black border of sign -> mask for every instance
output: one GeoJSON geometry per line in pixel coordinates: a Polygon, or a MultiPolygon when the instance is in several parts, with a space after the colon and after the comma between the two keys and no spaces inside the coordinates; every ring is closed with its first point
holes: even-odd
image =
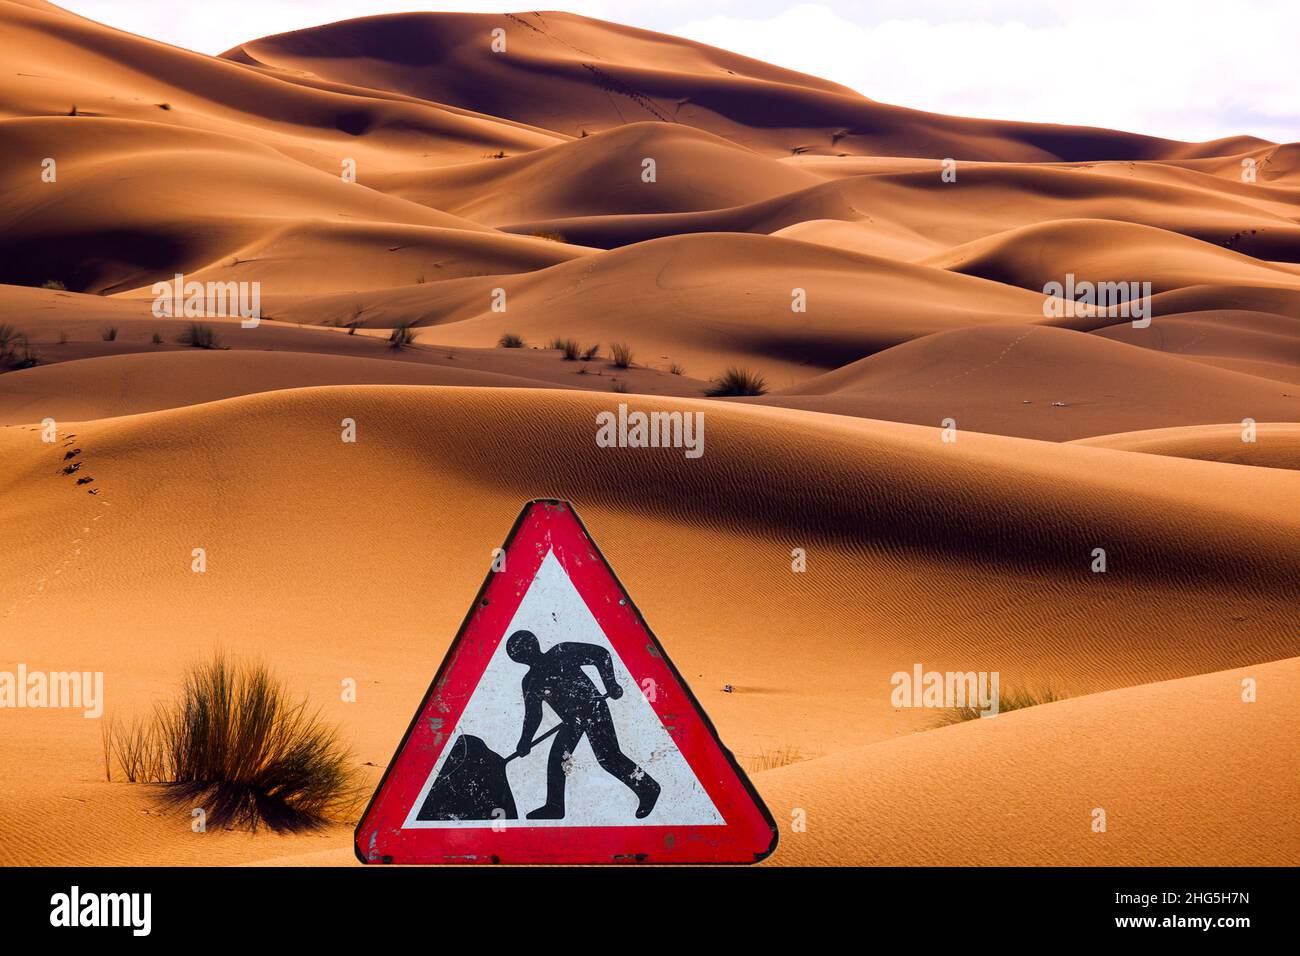
{"type": "MultiPolygon", "coordinates": [[[[502,551],[507,553],[528,513],[537,505],[559,506],[568,510],[609,574],[657,652],[679,684],[768,826],[772,837],[769,847],[747,863],[725,862],[688,863],[650,860],[638,863],[602,864],[581,864],[620,868],[628,866],[743,866],[763,861],[775,852],[779,842],[779,830],[768,808],[729,748],[722,741],[711,719],[649,625],[625,586],[605,556],[571,501],[557,498],[533,498],[524,504],[506,536],[502,551]]],[[[429,701],[464,638],[473,618],[497,572],[489,568],[488,574],[471,604],[434,677],[416,709],[353,833],[353,851],[358,860],[368,866],[390,866],[365,860],[358,845],[362,827],[389,779],[398,756],[403,752],[429,701]]],[[[511,866],[555,866],[543,863],[521,864],[511,866]]],[[[450,864],[409,864],[414,865],[454,865],[450,864]]]]}

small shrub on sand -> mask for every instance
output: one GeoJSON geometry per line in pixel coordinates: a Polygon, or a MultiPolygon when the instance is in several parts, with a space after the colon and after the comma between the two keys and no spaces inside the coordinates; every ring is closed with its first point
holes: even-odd
{"type": "Polygon", "coordinates": [[[210,326],[202,323],[190,323],[186,330],[181,333],[178,340],[181,344],[204,349],[215,349],[218,344],[218,339],[214,329],[210,326]]]}
{"type": "Polygon", "coordinates": [[[567,361],[572,361],[577,359],[581,352],[581,348],[578,342],[571,338],[557,338],[551,339],[550,348],[561,351],[563,359],[567,361]]]}
{"type": "MultiPolygon", "coordinates": [[[[1045,688],[1036,692],[1021,690],[1011,691],[999,690],[999,714],[1065,699],[1066,695],[1049,688],[1045,688]]],[[[943,714],[937,722],[937,726],[946,726],[980,718],[983,712],[980,708],[967,706],[954,708],[943,714]]]]}
{"type": "Polygon", "coordinates": [[[114,765],[130,781],[160,784],[163,801],[179,806],[204,808],[207,824],[256,830],[263,824],[278,832],[317,828],[353,808],[361,795],[351,753],[340,744],[336,729],[322,723],[317,713],[307,711],[307,701],[293,702],[286,688],[261,664],[235,664],[219,654],[211,662],[192,667],[177,698],[156,708],[151,718],[128,725],[112,724],[103,731],[106,775],[112,779],[114,765]]]}
{"type": "Polygon", "coordinates": [[[669,370],[671,374],[679,376],[683,375],[685,370],[681,364],[675,362],[670,365],[669,370]]]}
{"type": "Polygon", "coordinates": [[[582,353],[581,357],[584,362],[593,360],[599,353],[599,342],[590,346],[585,350],[582,353]]]}
{"type": "Polygon", "coordinates": [[[155,331],[151,337],[151,341],[154,346],[163,344],[164,338],[160,332],[155,331]]]}
{"type": "Polygon", "coordinates": [[[413,327],[408,324],[401,324],[394,328],[388,339],[389,347],[395,350],[398,350],[409,347],[415,342],[415,333],[413,327]]]}
{"type": "Polygon", "coordinates": [[[630,347],[625,343],[618,342],[611,345],[611,358],[615,367],[624,369],[629,367],[632,363],[633,359],[633,354],[630,347]]]}
{"type": "Polygon", "coordinates": [[[19,370],[36,366],[40,361],[39,355],[30,344],[24,335],[21,340],[18,352],[10,367],[13,370],[19,370]]]}
{"type": "Polygon", "coordinates": [[[737,367],[730,367],[719,378],[714,380],[706,394],[711,397],[732,396],[755,396],[764,394],[767,390],[765,378],[758,372],[737,367]]]}
{"type": "Polygon", "coordinates": [[[610,389],[615,393],[624,394],[628,393],[629,389],[626,383],[621,381],[615,380],[610,389]]]}
{"type": "Polygon", "coordinates": [[[39,357],[30,344],[25,334],[19,332],[10,324],[0,324],[0,371],[19,370],[32,367],[39,363],[39,357]]]}
{"type": "Polygon", "coordinates": [[[109,326],[102,330],[101,336],[103,341],[111,342],[117,340],[118,330],[115,326],[109,326]]]}
{"type": "Polygon", "coordinates": [[[521,336],[514,333],[504,333],[500,338],[498,342],[498,346],[504,348],[523,348],[525,343],[521,336]]]}

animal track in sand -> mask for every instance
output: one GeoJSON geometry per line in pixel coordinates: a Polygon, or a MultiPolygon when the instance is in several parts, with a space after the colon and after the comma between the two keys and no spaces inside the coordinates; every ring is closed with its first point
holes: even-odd
{"type": "MultiPolygon", "coordinates": [[[[63,552],[60,559],[53,569],[37,579],[25,595],[15,600],[4,613],[3,618],[9,618],[21,607],[25,607],[45,591],[46,585],[54,578],[61,576],[75,560],[81,556],[83,542],[93,531],[94,526],[105,514],[112,504],[100,495],[98,488],[88,490],[102,510],[90,517],[90,523],[81,527],[78,537],[74,538],[63,552]]],[[[74,443],[75,435],[70,433],[64,440],[61,448],[65,450],[60,462],[67,462],[82,454],[81,447],[69,448],[74,443]]],[[[60,468],[61,475],[70,476],[76,473],[85,461],[75,461],[60,468]]],[[[80,486],[95,481],[91,476],[77,478],[76,485],[80,486]]],[[[34,425],[29,431],[38,431],[34,425]]]]}

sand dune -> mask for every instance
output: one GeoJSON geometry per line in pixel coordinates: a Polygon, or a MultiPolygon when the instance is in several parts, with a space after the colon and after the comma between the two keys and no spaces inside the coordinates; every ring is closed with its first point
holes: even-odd
{"type": "Polygon", "coordinates": [[[959,169],[956,183],[942,183],[937,166],[933,171],[891,174],[839,181],[819,188],[833,190],[877,219],[897,220],[956,245],[1028,225],[1066,219],[1090,219],[1139,224],[1222,245],[1232,241],[1236,251],[1266,259],[1297,262],[1297,223],[1271,203],[1257,204],[1231,193],[1179,184],[1090,175],[1087,169],[1055,166],[979,165],[959,169]]]}
{"type": "Polygon", "coordinates": [[[206,279],[261,281],[283,293],[404,284],[440,269],[449,275],[523,271],[571,259],[576,253],[550,243],[498,233],[476,223],[342,181],[339,177],[305,167],[267,148],[190,131],[79,117],[75,123],[56,119],[8,122],[4,128],[14,145],[0,171],[27,186],[9,191],[3,218],[7,254],[0,276],[5,282],[35,284],[54,279],[77,291],[121,293],[180,271],[206,279]],[[18,175],[18,168],[39,169],[41,156],[51,151],[60,158],[58,190],[36,177],[18,175]],[[140,191],[140,202],[132,202],[124,181],[140,191]]]}
{"type": "Polygon", "coordinates": [[[808,219],[770,232],[770,236],[814,243],[848,251],[881,257],[917,261],[946,248],[942,242],[925,238],[902,226],[831,219],[808,219]]]}
{"type": "Polygon", "coordinates": [[[847,752],[759,774],[755,781],[772,807],[804,809],[808,830],[783,837],[778,863],[808,865],[834,855],[840,862],[876,865],[1017,866],[1046,864],[1167,866],[1296,865],[1300,860],[1300,821],[1292,810],[1300,793],[1294,776],[1276,770],[1300,761],[1295,733],[1300,658],[1069,700],[847,752]],[[1261,694],[1255,703],[1242,702],[1242,680],[1257,681],[1261,694]],[[1191,779],[1199,783],[1171,798],[1169,781],[1191,779]],[[1094,810],[1105,812],[1106,832],[1093,832],[1094,810]]]}
{"type": "Polygon", "coordinates": [[[676,212],[729,208],[789,193],[821,183],[821,178],[739,147],[719,137],[676,124],[646,122],[627,125],[551,148],[496,160],[452,166],[430,172],[399,174],[378,179],[376,184],[385,191],[496,226],[529,221],[575,217],[676,212]],[[645,181],[644,157],[654,159],[653,181],[645,181]]]}
{"type": "Polygon", "coordinates": [[[392,164],[391,147],[402,146],[447,160],[480,156],[490,147],[524,149],[558,142],[554,135],[497,117],[488,117],[388,93],[334,90],[283,82],[258,71],[108,28],[50,5],[34,6],[6,0],[0,4],[0,25],[9,43],[9,63],[15,71],[0,87],[0,116],[67,116],[75,105],[78,116],[106,116],[240,134],[336,171],[340,152],[380,166],[392,164]]]}
{"type": "Polygon", "coordinates": [[[261,66],[291,82],[300,74],[362,87],[385,89],[512,119],[573,137],[639,121],[672,122],[704,129],[769,154],[809,153],[898,155],[936,154],[1017,161],[1181,158],[1266,145],[1246,137],[1209,147],[1095,129],[954,118],[875,103],[843,87],[695,43],[563,13],[516,14],[406,14],[366,18],[283,34],[245,43],[223,55],[236,61],[261,66]],[[506,50],[494,54],[489,47],[494,27],[505,30],[506,50]]]}
{"type": "Polygon", "coordinates": [[[1150,283],[1152,293],[1213,282],[1246,286],[1279,286],[1300,291],[1300,267],[1288,264],[1274,265],[1188,237],[1142,225],[1104,221],[1064,219],[1022,227],[955,247],[921,262],[925,264],[1041,292],[1050,281],[1063,284],[1068,273],[1077,276],[1076,281],[1135,283],[1140,263],[1141,283],[1150,283]]]}
{"type": "MultiPolygon", "coordinates": [[[[1095,330],[1097,336],[1295,385],[1300,383],[1300,314],[1280,314],[1270,309],[1289,307],[1288,301],[1252,302],[1249,289],[1199,287],[1190,290],[1175,303],[1170,301],[1178,292],[1157,297],[1157,304],[1170,309],[1189,304],[1188,298],[1214,299],[1237,304],[1241,308],[1207,309],[1202,311],[1161,315],[1159,322],[1144,329],[1134,328],[1131,323],[1119,323],[1095,330]]],[[[1293,292],[1289,297],[1292,302],[1300,303],[1293,292]]]]}
{"type": "MultiPolygon", "coordinates": [[[[633,346],[640,362],[665,369],[674,360],[696,377],[712,378],[737,359],[756,366],[778,383],[791,385],[812,375],[919,336],[964,325],[1042,320],[1042,295],[948,272],[772,237],[721,234],[674,237],[624,248],[523,275],[440,283],[437,287],[364,293],[354,297],[377,323],[390,326],[404,322],[436,325],[425,337],[451,346],[488,347],[504,332],[518,332],[531,342],[548,341],[551,336],[573,336],[585,344],[625,341],[633,346]],[[494,288],[506,294],[506,311],[492,310],[494,288]],[[795,290],[802,289],[806,312],[794,312],[795,290]]],[[[282,314],[291,321],[319,321],[338,312],[337,300],[307,301],[282,314]]]]}
{"type": "MultiPolygon", "coordinates": [[[[601,449],[593,443],[595,412],[610,406],[614,397],[566,391],[377,386],[295,390],[94,423],[69,424],[100,493],[92,497],[57,473],[62,450],[41,442],[34,425],[0,431],[14,466],[5,477],[16,499],[69,510],[57,525],[109,504],[117,521],[166,523],[171,541],[208,526],[214,546],[251,534],[263,511],[313,492],[322,506],[300,514],[302,522],[319,523],[331,504],[348,498],[360,455],[388,493],[352,503],[380,528],[412,516],[383,517],[393,500],[424,486],[472,501],[482,515],[457,535],[483,535],[507,503],[551,488],[606,516],[680,525],[692,534],[753,534],[761,527],[778,540],[807,540],[810,546],[861,551],[861,558],[883,566],[940,561],[994,591],[1018,585],[997,579],[998,569],[1044,577],[1077,566],[1056,585],[1105,596],[1109,589],[1137,588],[1152,593],[1180,583],[1189,590],[1184,607],[1159,607],[1166,615],[1198,614],[1197,600],[1268,600],[1286,595],[1293,578],[1285,543],[1295,541],[1296,517],[1285,505],[1299,480],[1291,473],[977,435],[944,447],[937,429],[708,403],[684,403],[707,411],[711,444],[705,458],[601,449]],[[192,501],[162,492],[202,476],[215,480],[210,500],[187,518],[192,501]],[[1116,554],[1114,575],[1104,579],[1088,572],[1087,542],[1105,540],[1116,554]],[[1224,562],[1250,572],[1252,593],[1233,596],[1218,591],[1224,562]],[[350,414],[369,437],[355,446],[339,442],[338,420],[350,414]],[[758,477],[747,501],[729,503],[731,477],[744,472],[758,477]],[[251,487],[258,489],[221,528],[206,523],[251,487]],[[514,448],[507,471],[495,467],[501,440],[514,448]],[[185,435],[205,434],[205,450],[186,451],[185,435]],[[231,484],[203,470],[219,460],[231,484]],[[948,458],[942,471],[931,467],[938,446],[948,458]],[[501,424],[490,432],[473,426],[485,416],[501,424]],[[1011,500],[1000,490],[1013,477],[1019,493],[1011,500]],[[799,500],[817,501],[817,508],[798,509],[799,500]]],[[[1174,659],[1147,651],[1165,641],[1162,630],[1121,649],[1103,671],[1116,680],[1169,675],[1191,666],[1205,670],[1285,650],[1289,639],[1259,622],[1239,629],[1255,638],[1224,643],[1211,636],[1181,635],[1174,659]]],[[[239,565],[211,586],[256,588],[284,549],[300,547],[282,512],[259,536],[276,536],[282,543],[230,555],[239,565]]],[[[205,583],[166,574],[166,548],[139,555],[142,565],[122,571],[121,586],[155,571],[202,606],[205,583]]],[[[304,631],[339,607],[337,597],[319,611],[256,606],[199,629],[305,613],[304,631]]],[[[38,604],[18,604],[22,622],[57,642],[72,639],[54,627],[58,604],[49,594],[38,604]]],[[[982,639],[970,627],[1010,628],[1006,620],[926,628],[958,648],[982,639]]],[[[769,559],[748,549],[734,560],[767,562],[785,590],[801,588],[778,549],[769,559]]],[[[437,517],[430,512],[398,537],[363,538],[355,546],[388,553],[437,517]]],[[[1060,674],[1075,680],[1097,672],[1082,649],[1059,648],[1057,662],[1084,655],[1060,674]]],[[[412,627],[411,607],[391,607],[374,623],[403,634],[412,627]]],[[[1145,623],[1118,618],[1093,621],[1094,631],[1136,635],[1145,623]]],[[[909,599],[924,618],[931,590],[917,579],[909,599]]],[[[299,572],[306,577],[338,554],[328,547],[299,572]]],[[[683,401],[636,397],[638,408],[682,407],[683,401]]],[[[137,599],[124,594],[122,607],[106,611],[105,628],[137,599]]],[[[134,533],[96,547],[135,548],[134,533]]],[[[302,528],[306,541],[323,541],[331,530],[302,528]]],[[[5,579],[18,585],[43,566],[32,559],[29,571],[5,579]]],[[[1035,643],[1051,642],[1051,626],[1039,623],[1035,643]]],[[[325,578],[302,585],[312,594],[333,585],[325,578]]],[[[15,518],[21,525],[40,517],[29,509],[15,518]]],[[[367,552],[366,566],[390,566],[367,552]]],[[[411,596],[422,608],[436,593],[411,596]]],[[[182,612],[197,624],[202,608],[182,612]]],[[[177,608],[158,608],[159,622],[177,608]]],[[[1219,627],[1239,628],[1228,616],[1219,627]]]]}
{"type": "MultiPolygon", "coordinates": [[[[792,412],[706,405],[709,451],[702,459],[597,448],[591,440],[594,416],[611,398],[570,392],[374,386],[296,390],[65,427],[97,495],[58,472],[64,445],[46,446],[29,427],[1,428],[3,497],[10,534],[0,548],[0,627],[21,635],[32,666],[64,667],[84,658],[84,635],[65,625],[94,606],[97,635],[131,629],[133,642],[99,644],[94,656],[122,709],[169,690],[182,666],[214,644],[266,657],[341,720],[362,761],[384,762],[482,576],[470,556],[496,546],[522,498],[544,493],[570,496],[728,740],[747,760],[784,744],[825,756],[893,738],[903,747],[934,715],[890,709],[888,674],[919,659],[938,667],[1001,665],[1006,681],[1086,692],[1265,662],[1294,653],[1290,631],[1297,536],[1295,473],[975,435],[943,447],[936,430],[792,412]],[[818,574],[791,574],[788,549],[805,546],[818,574]],[[685,572],[669,555],[691,554],[714,570],[707,579],[685,572]],[[338,680],[354,675],[362,691],[356,705],[338,703],[338,680]],[[1090,552],[1102,542],[1112,557],[1106,576],[1089,572],[1090,552]],[[190,572],[191,548],[207,548],[209,572],[190,572]],[[343,417],[357,419],[358,444],[339,441],[343,417]],[[742,501],[731,490],[742,474],[750,491],[742,501]],[[713,608],[707,629],[696,611],[713,608]]],[[[139,809],[136,787],[97,782],[99,735],[93,721],[52,714],[66,745],[56,755],[38,744],[54,723],[22,723],[3,759],[25,761],[6,817],[18,827],[44,817],[51,793],[139,809]]],[[[192,838],[184,820],[151,817],[121,835],[78,830],[69,816],[50,839],[78,859],[122,860],[146,832],[156,848],[192,838]]],[[[297,842],[230,839],[217,860],[282,855],[297,842]]],[[[853,860],[865,844],[848,844],[820,862],[853,860]]],[[[636,407],[681,408],[645,397],[636,407]]]]}
{"type": "Polygon", "coordinates": [[[548,384],[501,374],[422,363],[304,353],[260,352],[250,353],[188,351],[126,354],[32,368],[0,378],[0,400],[11,425],[50,417],[63,422],[122,416],[213,401],[229,397],[288,388],[362,383],[526,387],[548,384]]]}
{"type": "Polygon", "coordinates": [[[1215,368],[1153,351],[1136,349],[1083,333],[1047,327],[986,326],[933,334],[872,356],[758,401],[789,407],[938,426],[951,417],[960,429],[1061,441],[1106,433],[1126,424],[1131,429],[1158,422],[1166,426],[1300,418],[1300,392],[1279,382],[1215,368]]]}
{"type": "Polygon", "coordinates": [[[1126,451],[1246,465],[1300,470],[1300,424],[1263,422],[1256,424],[1253,441],[1242,440],[1251,433],[1240,424],[1195,426],[1137,431],[1075,440],[1077,444],[1126,451]]]}
{"type": "MultiPolygon", "coordinates": [[[[1300,229],[1284,205],[1267,198],[1255,203],[1232,191],[1189,184],[1090,175],[1086,167],[1018,164],[960,163],[956,182],[944,182],[938,158],[916,163],[921,169],[827,177],[823,167],[813,167],[829,181],[781,196],[717,211],[572,217],[533,221],[528,228],[561,231],[574,242],[606,248],[685,232],[732,231],[770,233],[812,220],[827,219],[864,224],[874,229],[907,233],[935,244],[934,252],[1029,225],[1063,219],[1095,219],[1146,225],[1198,239],[1264,259],[1290,263],[1300,261],[1300,229]]],[[[898,256],[909,258],[910,247],[904,244],[898,256]]]]}
{"type": "MultiPolygon", "coordinates": [[[[491,350],[486,356],[477,352],[413,349],[396,354],[372,339],[361,341],[338,335],[315,336],[314,341],[285,329],[287,343],[277,350],[260,350],[250,343],[245,349],[210,351],[129,343],[114,354],[37,366],[0,378],[0,424],[18,424],[52,418],[58,421],[79,421],[174,408],[259,392],[327,385],[368,384],[454,385],[471,387],[568,388],[606,392],[615,380],[640,394],[700,396],[706,384],[683,376],[645,369],[619,370],[607,368],[603,362],[565,363],[554,350],[491,350]],[[312,351],[293,352],[298,344],[312,351]]],[[[231,328],[227,340],[234,341],[244,331],[231,328]]]]}

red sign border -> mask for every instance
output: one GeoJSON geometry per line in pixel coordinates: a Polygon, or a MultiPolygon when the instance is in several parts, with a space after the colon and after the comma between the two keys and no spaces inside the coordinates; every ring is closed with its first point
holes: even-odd
{"type": "MultiPolygon", "coordinates": [[[[522,508],[502,546],[507,557],[507,572],[489,571],[354,831],[354,852],[362,864],[456,863],[560,864],[663,864],[735,865],[763,861],[774,852],[780,834],[768,809],[597,545],[570,501],[552,498],[531,499],[522,508]],[[603,614],[577,580],[574,585],[613,643],[609,628],[638,629],[648,641],[649,666],[680,688],[683,698],[678,711],[686,707],[706,739],[681,738],[674,727],[668,729],[726,823],[712,826],[629,826],[592,828],[510,828],[490,834],[495,853],[485,853],[473,847],[492,826],[404,830],[400,827],[413,803],[411,780],[397,780],[394,771],[409,746],[427,748],[422,766],[433,768],[503,632],[491,641],[475,641],[473,632],[482,628],[505,630],[522,600],[526,585],[492,604],[488,592],[509,587],[509,579],[531,582],[544,558],[545,552],[534,554],[521,574],[511,565],[512,549],[539,508],[568,514],[578,537],[572,543],[588,548],[595,567],[583,576],[606,574],[619,601],[603,614]],[[447,707],[440,691],[455,665],[476,669],[467,694],[447,707]],[[441,859],[419,851],[412,844],[429,840],[432,833],[445,842],[441,859]],[[575,856],[573,838],[580,832],[591,852],[575,856]]],[[[661,721],[668,702],[651,702],[661,721]]],[[[682,736],[696,730],[686,721],[682,736]]],[[[417,795],[428,773],[414,785],[417,795]]],[[[659,690],[673,687],[660,678],[659,690]]]]}

